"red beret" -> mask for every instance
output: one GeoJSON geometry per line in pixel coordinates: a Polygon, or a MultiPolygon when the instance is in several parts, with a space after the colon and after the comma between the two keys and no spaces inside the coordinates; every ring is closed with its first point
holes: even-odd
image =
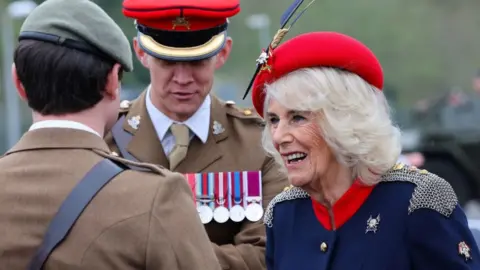
{"type": "Polygon", "coordinates": [[[167,60],[178,61],[191,61],[204,59],[212,56],[222,49],[226,39],[226,32],[228,25],[228,18],[234,16],[240,12],[240,5],[239,0],[125,0],[123,3],[123,14],[128,17],[135,19],[137,28],[139,32],[138,37],[139,45],[148,53],[158,58],[167,60]]]}
{"type": "Polygon", "coordinates": [[[382,68],[377,58],[369,48],[357,40],[344,34],[333,32],[312,32],[297,36],[289,40],[272,50],[267,62],[263,65],[256,77],[252,87],[252,101],[255,108],[258,113],[263,116],[263,110],[265,94],[264,89],[265,84],[269,84],[289,73],[302,68],[315,67],[328,67],[337,68],[357,74],[367,82],[372,85],[381,90],[383,87],[383,73],[382,68]]]}

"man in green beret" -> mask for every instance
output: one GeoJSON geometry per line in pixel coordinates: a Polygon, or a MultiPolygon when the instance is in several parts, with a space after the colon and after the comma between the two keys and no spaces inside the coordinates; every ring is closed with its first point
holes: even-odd
{"type": "Polygon", "coordinates": [[[196,212],[188,184],[182,175],[150,164],[129,161],[112,154],[102,138],[116,120],[119,105],[120,87],[123,71],[132,71],[132,58],[130,45],[122,31],[104,11],[89,0],[47,0],[34,10],[22,26],[12,68],[12,76],[21,97],[33,111],[33,124],[16,145],[0,159],[0,263],[0,269],[16,270],[25,269],[100,269],[132,270],[137,269],[167,270],[221,269],[207,235],[196,212]],[[144,169],[140,171],[127,170],[125,165],[134,165],[144,169]],[[99,180],[106,183],[102,189],[99,180]],[[106,178],[105,173],[114,171],[106,178]]]}

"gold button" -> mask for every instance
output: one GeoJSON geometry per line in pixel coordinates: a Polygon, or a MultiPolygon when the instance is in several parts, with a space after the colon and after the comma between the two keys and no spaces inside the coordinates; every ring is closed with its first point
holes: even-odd
{"type": "Polygon", "coordinates": [[[248,116],[252,114],[252,111],[248,109],[247,109],[245,110],[244,111],[244,115],[248,116]]]}
{"type": "Polygon", "coordinates": [[[324,242],[322,242],[320,246],[320,248],[322,252],[326,252],[328,247],[326,243],[324,242]]]}

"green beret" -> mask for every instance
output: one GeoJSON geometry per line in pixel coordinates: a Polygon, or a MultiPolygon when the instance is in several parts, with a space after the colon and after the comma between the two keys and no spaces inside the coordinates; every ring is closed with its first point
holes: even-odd
{"type": "Polygon", "coordinates": [[[121,29],[108,14],[97,5],[89,0],[46,0],[36,8],[32,12],[25,20],[20,31],[19,40],[31,39],[44,41],[83,51],[103,58],[121,64],[126,71],[133,71],[132,53],[129,41],[121,29]]]}

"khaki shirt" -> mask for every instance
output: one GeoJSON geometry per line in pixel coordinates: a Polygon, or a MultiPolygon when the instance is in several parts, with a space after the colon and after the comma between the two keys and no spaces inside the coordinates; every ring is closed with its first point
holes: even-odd
{"type": "MultiPolygon", "coordinates": [[[[233,105],[233,102],[223,102],[212,95],[210,127],[209,135],[205,145],[196,137],[191,141],[186,158],[173,170],[183,173],[214,172],[243,171],[262,171],[262,182],[263,207],[266,208],[271,199],[287,186],[287,180],[286,175],[280,172],[278,164],[271,158],[266,155],[261,145],[261,134],[263,130],[263,120],[251,110],[242,110],[233,105]],[[220,132],[214,132],[214,121],[218,122],[224,130],[220,132]]],[[[246,270],[258,270],[265,269],[265,229],[262,221],[253,223],[245,219],[242,223],[236,223],[230,220],[222,224],[213,221],[205,225],[206,230],[215,250],[223,269],[246,270]]],[[[126,116],[121,128],[133,136],[125,148],[133,158],[143,162],[158,164],[168,168],[169,163],[146,109],[145,101],[146,91],[144,91],[136,100],[123,106],[120,112],[120,116],[126,116]],[[128,119],[139,119],[138,126],[128,124],[128,119]]],[[[122,154],[111,133],[105,138],[112,150],[122,154]]]]}
{"type": "MultiPolygon", "coordinates": [[[[163,270],[221,269],[204,229],[197,215],[189,187],[182,175],[149,164],[136,164],[150,170],[150,172],[127,170],[119,174],[96,195],[75,224],[66,239],[53,252],[47,261],[44,269],[127,270],[140,269],[163,270]]],[[[26,269],[42,240],[48,225],[63,201],[75,186],[96,163],[108,158],[127,164],[132,163],[111,155],[107,145],[100,137],[87,131],[65,128],[42,128],[27,132],[20,140],[0,161],[0,269],[17,270],[26,269]]]]}

